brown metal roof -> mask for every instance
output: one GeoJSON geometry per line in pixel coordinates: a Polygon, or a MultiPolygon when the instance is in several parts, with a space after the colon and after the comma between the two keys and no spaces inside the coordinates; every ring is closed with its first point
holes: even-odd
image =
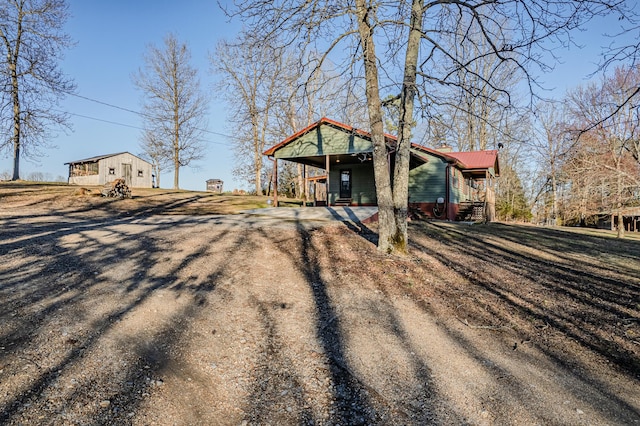
{"type": "Polygon", "coordinates": [[[473,169],[485,169],[497,166],[498,158],[498,150],[486,150],[484,151],[458,152],[449,152],[447,155],[455,158],[465,165],[466,168],[473,169]]]}

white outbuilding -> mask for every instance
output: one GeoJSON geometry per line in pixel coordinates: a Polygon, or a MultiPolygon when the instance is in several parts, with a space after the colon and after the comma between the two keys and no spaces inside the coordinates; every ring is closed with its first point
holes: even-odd
{"type": "Polygon", "coordinates": [[[126,184],[130,187],[135,188],[151,188],[153,184],[152,164],[128,152],[122,152],[120,153],[102,155],[66,163],[69,167],[69,174],[68,183],[79,185],[103,185],[118,179],[124,179],[126,184]]]}

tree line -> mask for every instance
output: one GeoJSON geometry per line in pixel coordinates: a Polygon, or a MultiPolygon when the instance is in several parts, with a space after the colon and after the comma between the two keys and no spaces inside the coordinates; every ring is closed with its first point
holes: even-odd
{"type": "MultiPolygon", "coordinates": [[[[407,246],[407,210],[410,143],[415,140],[434,147],[444,142],[461,150],[500,149],[501,174],[496,195],[500,218],[563,222],[583,222],[596,213],[615,210],[619,213],[638,198],[637,77],[637,45],[612,45],[603,55],[603,81],[575,89],[560,103],[545,102],[539,95],[540,77],[556,63],[555,48],[572,45],[574,34],[598,17],[615,16],[621,24],[621,33],[638,30],[635,2],[594,0],[578,1],[506,0],[501,2],[404,0],[392,2],[365,0],[237,0],[222,10],[243,27],[235,39],[220,41],[210,54],[211,72],[218,74],[221,82],[213,96],[227,101],[229,131],[236,160],[234,173],[252,185],[257,194],[269,189],[272,164],[261,155],[266,148],[324,116],[370,131],[373,144],[373,162],[379,213],[379,250],[404,254],[407,246]],[[397,134],[394,163],[390,165],[384,132],[397,134]]],[[[9,0],[0,7],[0,34],[3,63],[0,120],[8,136],[1,144],[14,152],[14,179],[19,178],[19,157],[36,154],[50,137],[52,129],[67,126],[65,114],[46,114],[47,107],[75,89],[72,82],[59,71],[56,61],[71,42],[60,30],[69,10],[64,0],[9,0]]],[[[194,164],[203,154],[202,136],[205,131],[208,99],[199,85],[198,71],[191,66],[188,45],[169,33],[161,47],[149,46],[141,68],[131,78],[141,92],[144,129],[141,135],[141,149],[156,169],[156,177],[167,167],[174,169],[174,188],[179,186],[179,168],[194,164]]],[[[300,166],[288,165],[279,184],[299,196],[305,194],[300,166]]]]}
{"type": "Polygon", "coordinates": [[[638,107],[637,91],[640,86],[640,68],[636,65],[614,67],[598,81],[581,85],[569,91],[562,100],[539,109],[538,121],[543,132],[535,146],[545,167],[540,169],[537,184],[533,186],[537,193],[531,204],[538,220],[563,225],[592,225],[603,216],[617,225],[618,235],[624,236],[624,213],[626,209],[640,208],[640,117],[638,107]]]}

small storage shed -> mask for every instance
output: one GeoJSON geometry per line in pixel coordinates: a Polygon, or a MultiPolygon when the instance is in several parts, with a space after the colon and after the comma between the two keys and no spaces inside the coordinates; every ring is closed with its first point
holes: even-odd
{"type": "Polygon", "coordinates": [[[130,187],[135,188],[152,188],[152,164],[128,152],[122,152],[113,154],[102,155],[70,162],[64,164],[69,165],[69,172],[68,183],[78,185],[103,185],[118,179],[124,179],[126,184],[130,187]]]}
{"type": "Polygon", "coordinates": [[[206,181],[206,191],[218,193],[222,193],[223,191],[223,181],[219,179],[210,179],[206,181]]]}

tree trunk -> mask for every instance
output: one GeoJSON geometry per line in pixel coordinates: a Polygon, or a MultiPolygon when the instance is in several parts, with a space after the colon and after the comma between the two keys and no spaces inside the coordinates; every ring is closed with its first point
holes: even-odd
{"type": "Polygon", "coordinates": [[[179,138],[177,130],[174,136],[174,156],[173,160],[174,166],[174,178],[173,189],[179,189],[179,174],[180,162],[179,157],[180,153],[179,146],[179,138]]]}
{"type": "Polygon", "coordinates": [[[618,223],[617,224],[617,238],[624,238],[625,236],[624,217],[621,210],[619,210],[617,215],[617,219],[618,223]]]}
{"type": "MultiPolygon", "coordinates": [[[[12,88],[13,118],[13,172],[11,180],[15,181],[20,179],[19,174],[19,167],[21,146],[21,142],[20,138],[21,134],[20,105],[19,88],[19,84],[17,72],[17,62],[11,61],[9,68],[10,68],[12,88]]],[[[9,60],[15,59],[9,55],[9,60]]],[[[22,33],[19,31],[18,36],[22,33]]],[[[17,47],[19,42],[18,41],[16,45],[17,47]]]]}
{"type": "Polygon", "coordinates": [[[558,198],[557,183],[555,173],[555,169],[552,162],[552,199],[553,197],[552,204],[552,214],[555,226],[561,226],[562,222],[559,216],[558,198]]]}
{"type": "Polygon", "coordinates": [[[306,201],[305,193],[306,191],[304,180],[303,165],[299,163],[297,165],[297,183],[298,191],[296,195],[296,196],[304,201],[306,201]]]}
{"type": "Polygon", "coordinates": [[[385,141],[382,110],[379,90],[378,73],[373,35],[373,28],[370,20],[369,11],[365,0],[356,0],[356,5],[358,20],[358,28],[362,49],[365,74],[365,90],[367,101],[373,149],[373,165],[378,207],[379,234],[378,245],[378,250],[388,253],[394,252],[393,240],[396,234],[396,224],[394,219],[393,198],[391,184],[389,160],[385,141]]]}
{"type": "Polygon", "coordinates": [[[179,99],[178,95],[179,91],[177,85],[178,81],[174,61],[173,73],[174,77],[173,82],[174,86],[173,90],[174,102],[173,100],[174,116],[174,182],[173,189],[179,189],[179,178],[180,156],[180,132],[179,99]]]}
{"type": "Polygon", "coordinates": [[[174,160],[174,180],[173,189],[179,189],[179,162],[176,160],[174,160]]]}
{"type": "MultiPolygon", "coordinates": [[[[297,163],[296,169],[297,173],[297,186],[296,197],[303,200],[303,206],[306,206],[306,193],[305,180],[304,165],[297,163]]],[[[297,133],[298,129],[295,112],[294,110],[290,109],[287,114],[290,126],[293,133],[297,133]]],[[[291,103],[289,108],[293,107],[293,103],[291,103]]]]}
{"type": "MultiPolygon", "coordinates": [[[[173,189],[179,189],[179,177],[180,159],[179,138],[178,131],[177,127],[176,128],[174,138],[174,180],[173,189]]],[[[177,119],[176,121],[176,126],[177,126],[177,119]]]]}
{"type": "Polygon", "coordinates": [[[621,171],[620,161],[618,160],[616,164],[617,178],[617,193],[618,219],[617,238],[624,238],[625,236],[624,217],[622,211],[623,181],[621,171]]]}
{"type": "Polygon", "coordinates": [[[158,188],[160,187],[160,169],[161,169],[160,165],[156,162],[157,163],[153,164],[153,172],[155,175],[155,182],[153,181],[153,177],[152,180],[152,187],[155,183],[155,187],[158,188]]]}
{"type": "Polygon", "coordinates": [[[418,55],[421,37],[422,9],[423,10],[422,0],[413,0],[409,35],[404,67],[404,76],[400,104],[399,131],[395,162],[393,185],[393,200],[395,227],[395,233],[392,239],[393,251],[399,253],[406,253],[408,240],[407,227],[408,199],[409,195],[408,187],[410,163],[411,135],[411,129],[413,122],[414,101],[416,90],[416,79],[418,55]]]}

